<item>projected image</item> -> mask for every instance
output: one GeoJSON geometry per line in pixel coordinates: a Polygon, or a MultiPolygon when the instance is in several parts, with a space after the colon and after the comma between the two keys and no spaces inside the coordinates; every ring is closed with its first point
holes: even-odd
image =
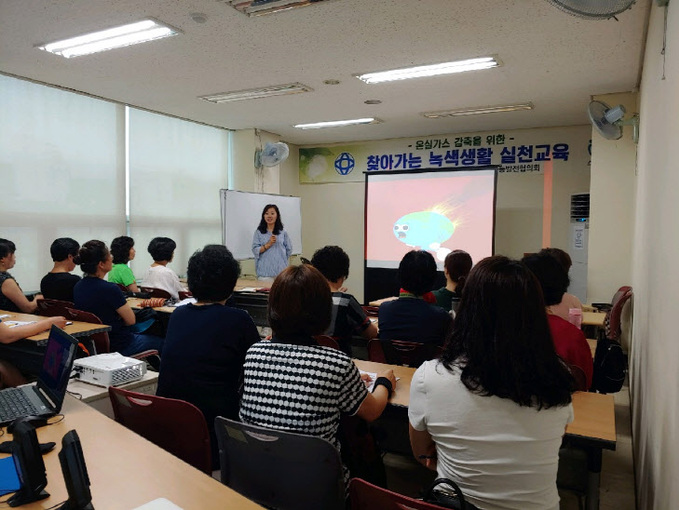
{"type": "Polygon", "coordinates": [[[492,254],[494,210],[495,173],[493,169],[473,171],[369,175],[366,210],[367,219],[366,238],[367,267],[396,268],[403,255],[409,250],[418,249],[429,251],[436,259],[440,269],[446,255],[456,248],[469,252],[475,262],[492,254]]]}

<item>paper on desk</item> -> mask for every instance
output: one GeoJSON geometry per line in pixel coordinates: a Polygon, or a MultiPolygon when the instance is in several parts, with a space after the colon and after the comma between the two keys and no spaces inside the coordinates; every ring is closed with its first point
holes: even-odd
{"type": "MultiPolygon", "coordinates": [[[[366,386],[369,392],[372,392],[374,389],[374,384],[377,378],[377,373],[369,372],[361,370],[359,370],[359,371],[361,375],[366,374],[370,377],[370,383],[366,386]]],[[[400,380],[400,377],[396,377],[396,381],[400,380]]]]}
{"type": "Polygon", "coordinates": [[[189,304],[194,304],[198,301],[195,298],[191,297],[182,300],[173,304],[169,305],[171,307],[177,307],[189,304]]]}
{"type": "Polygon", "coordinates": [[[170,501],[164,498],[159,498],[136,508],[132,510],[183,510],[183,509],[170,501]]]}
{"type": "Polygon", "coordinates": [[[2,319],[7,318],[12,316],[9,314],[2,314],[1,316],[0,314],[0,319],[2,319]]]}
{"type": "Polygon", "coordinates": [[[22,326],[35,323],[38,321],[2,321],[4,322],[2,323],[11,328],[19,326],[22,326]]]}
{"type": "Polygon", "coordinates": [[[251,292],[253,293],[258,291],[258,288],[252,287],[245,287],[241,289],[240,288],[240,292],[251,292]]]}

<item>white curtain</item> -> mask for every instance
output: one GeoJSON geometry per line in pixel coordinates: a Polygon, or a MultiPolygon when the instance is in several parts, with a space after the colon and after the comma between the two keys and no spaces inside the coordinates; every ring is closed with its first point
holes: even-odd
{"type": "Polygon", "coordinates": [[[140,110],[129,108],[130,234],[134,239],[137,255],[131,266],[137,278],[141,278],[152,260],[147,251],[148,242],[155,236],[171,237],[177,244],[174,261],[170,266],[180,276],[185,275],[188,259],[193,252],[209,243],[222,244],[222,234],[219,189],[227,187],[227,173],[228,131],[140,110]]]}
{"type": "Polygon", "coordinates": [[[38,290],[40,279],[53,267],[48,247],[56,237],[71,237],[82,243],[91,239],[100,239],[109,244],[112,238],[125,232],[124,106],[9,77],[0,75],[0,178],[2,192],[0,196],[0,236],[17,244],[17,264],[11,272],[25,291],[38,290]]]}

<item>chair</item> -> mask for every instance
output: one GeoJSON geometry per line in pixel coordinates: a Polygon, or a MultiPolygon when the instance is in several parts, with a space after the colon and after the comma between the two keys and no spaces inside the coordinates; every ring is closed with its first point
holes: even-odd
{"type": "MultiPolygon", "coordinates": [[[[72,308],[66,308],[65,317],[71,320],[96,324],[102,324],[102,321],[95,314],[88,312],[72,308]]],[[[107,332],[93,333],[90,336],[95,348],[96,354],[110,353],[110,340],[107,332]]],[[[159,359],[159,351],[151,349],[128,356],[140,360],[145,360],[145,358],[155,357],[159,359]]],[[[155,359],[151,366],[159,365],[155,359]]]]}
{"type": "Polygon", "coordinates": [[[125,293],[129,293],[130,292],[128,288],[128,287],[121,283],[116,283],[116,284],[120,289],[122,291],[125,293]]]}
{"type": "Polygon", "coordinates": [[[219,445],[222,483],[262,506],[279,510],[345,510],[345,489],[342,464],[338,450],[327,440],[317,437],[264,428],[238,422],[218,416],[215,421],[215,430],[219,445]]]}
{"type": "Polygon", "coordinates": [[[625,304],[633,295],[632,288],[628,286],[622,286],[615,294],[612,301],[612,306],[606,317],[604,322],[605,326],[605,337],[611,340],[619,341],[621,334],[621,321],[622,311],[625,304]]]}
{"type": "Polygon", "coordinates": [[[178,294],[179,300],[182,300],[193,297],[193,296],[192,292],[188,291],[179,291],[178,294]]]}
{"type": "Polygon", "coordinates": [[[109,387],[109,396],[116,421],[184,461],[207,474],[212,474],[210,438],[206,421],[201,411],[193,404],[180,400],[133,392],[114,387],[109,387]]]}
{"type": "Polygon", "coordinates": [[[444,507],[412,498],[377,486],[358,478],[352,478],[349,489],[351,510],[425,510],[443,510],[444,507]]]}
{"type": "Polygon", "coordinates": [[[368,356],[370,361],[398,365],[413,367],[417,368],[425,361],[438,357],[442,351],[442,347],[429,343],[420,343],[401,340],[373,339],[368,342],[368,356]]]}
{"type": "Polygon", "coordinates": [[[162,289],[157,288],[153,287],[144,286],[140,286],[140,291],[146,293],[150,294],[151,297],[155,298],[172,299],[172,295],[168,292],[162,289]]]}
{"type": "Polygon", "coordinates": [[[575,391],[588,391],[589,389],[587,384],[587,380],[586,375],[583,369],[576,365],[570,363],[566,363],[570,372],[574,379],[575,383],[575,391]]]}
{"type": "Polygon", "coordinates": [[[368,317],[378,317],[379,313],[379,306],[363,305],[362,304],[362,308],[368,317]]]}
{"type": "Polygon", "coordinates": [[[72,308],[75,306],[72,302],[53,299],[44,298],[36,300],[37,309],[35,314],[47,317],[62,316],[66,316],[66,308],[72,308]]]}
{"type": "Polygon", "coordinates": [[[340,347],[337,341],[333,338],[327,335],[319,335],[314,337],[318,344],[322,346],[329,347],[335,349],[340,350],[340,347]]]}

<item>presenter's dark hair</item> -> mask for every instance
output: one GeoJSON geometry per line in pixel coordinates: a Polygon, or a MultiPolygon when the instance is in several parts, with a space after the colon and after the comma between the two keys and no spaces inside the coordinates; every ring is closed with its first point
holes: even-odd
{"type": "Polygon", "coordinates": [[[175,241],[167,237],[156,237],[149,242],[148,250],[154,261],[168,261],[172,260],[176,245],[175,241]]]}
{"type": "Polygon", "coordinates": [[[66,260],[70,254],[73,256],[75,264],[79,264],[78,253],[80,246],[78,242],[71,238],[56,238],[50,246],[50,254],[54,262],[60,262],[66,260]]]}
{"type": "Polygon", "coordinates": [[[455,320],[441,359],[444,366],[450,370],[461,369],[461,381],[471,391],[484,396],[495,396],[509,399],[520,405],[539,409],[565,405],[570,402],[574,382],[567,368],[555,352],[546,314],[545,306],[537,279],[524,264],[503,256],[494,256],[482,260],[470,272],[455,320]]]}
{"type": "Polygon", "coordinates": [[[307,264],[296,266],[289,266],[277,276],[273,283],[269,294],[268,309],[268,320],[276,338],[284,342],[294,343],[298,337],[306,337],[323,334],[330,324],[331,318],[332,303],[331,292],[326,279],[317,269],[307,264]]]}
{"type": "Polygon", "coordinates": [[[16,248],[15,244],[11,241],[6,239],[0,238],[0,259],[4,258],[16,252],[16,248]]]}
{"type": "Polygon", "coordinates": [[[567,273],[570,269],[572,265],[572,260],[569,254],[565,251],[558,248],[551,247],[547,248],[543,248],[538,254],[547,254],[555,258],[562,266],[567,273]]]}
{"type": "Polygon", "coordinates": [[[277,235],[283,230],[283,226],[279,209],[276,204],[267,204],[262,211],[260,223],[257,229],[262,233],[267,233],[267,225],[265,221],[264,216],[268,209],[273,208],[276,212],[277,216],[273,231],[273,234],[277,235]]]}
{"type": "Polygon", "coordinates": [[[338,246],[325,246],[314,253],[310,263],[321,272],[326,279],[332,282],[336,282],[342,277],[346,278],[349,274],[350,261],[348,256],[344,250],[338,246]]]}
{"type": "Polygon", "coordinates": [[[121,236],[116,238],[112,241],[110,249],[113,259],[113,264],[126,264],[129,260],[129,254],[131,249],[134,245],[134,239],[130,237],[126,236],[121,236]]]}
{"type": "Polygon", "coordinates": [[[526,256],[521,260],[537,278],[540,284],[546,306],[556,305],[561,302],[564,294],[567,290],[570,283],[568,275],[561,264],[554,257],[547,253],[540,252],[540,253],[526,256]]]}
{"type": "Polygon", "coordinates": [[[456,283],[456,293],[460,295],[473,264],[471,256],[465,250],[454,250],[445,257],[444,266],[451,280],[456,283]]]}
{"type": "Polygon", "coordinates": [[[80,261],[80,267],[84,274],[95,275],[99,262],[106,262],[110,253],[108,248],[103,241],[96,240],[92,240],[83,244],[80,248],[78,254],[80,261]]]}
{"type": "Polygon", "coordinates": [[[405,254],[399,265],[398,271],[398,275],[401,287],[405,290],[415,295],[420,296],[432,290],[437,274],[436,262],[431,254],[422,250],[412,250],[405,254]]]}
{"type": "Polygon", "coordinates": [[[240,264],[234,258],[231,252],[224,245],[206,245],[203,249],[195,252],[189,260],[187,273],[189,289],[197,300],[203,302],[215,302],[227,299],[232,293],[240,272],[240,264]]]}

